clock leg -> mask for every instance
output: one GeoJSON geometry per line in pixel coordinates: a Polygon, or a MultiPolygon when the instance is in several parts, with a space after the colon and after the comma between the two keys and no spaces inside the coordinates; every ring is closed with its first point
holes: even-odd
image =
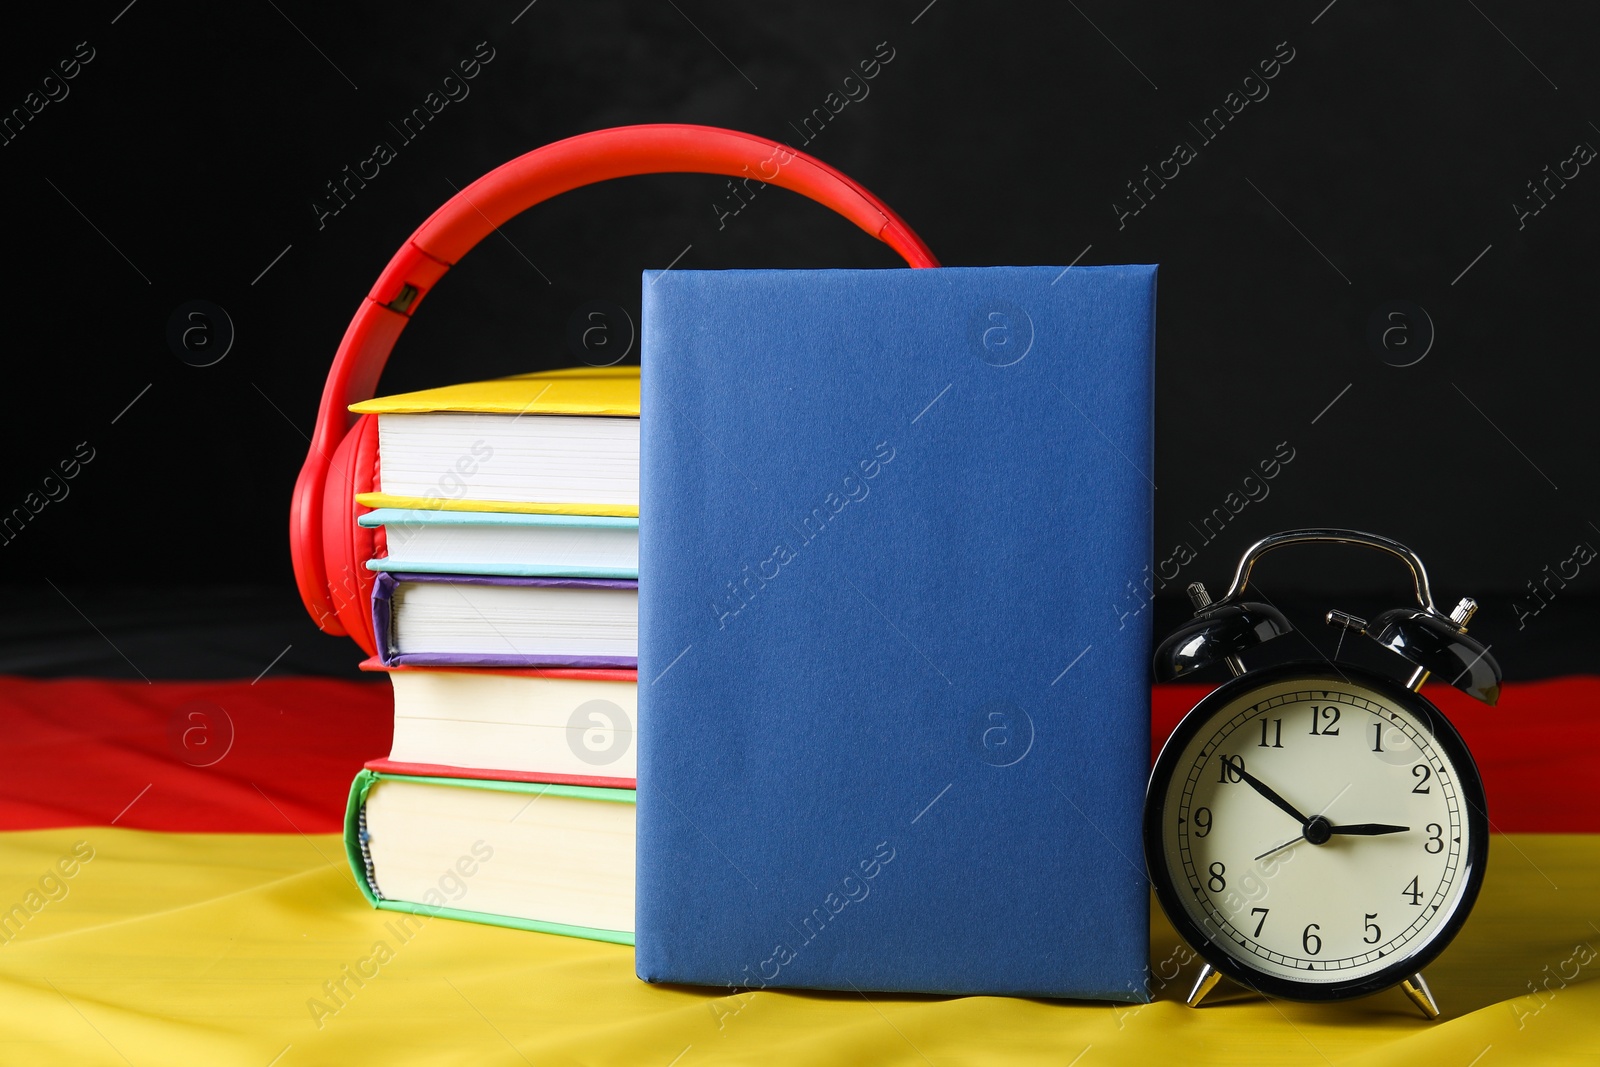
{"type": "Polygon", "coordinates": [[[1221,979],[1221,974],[1208,963],[1203,965],[1186,1001],[1187,1005],[1192,1008],[1198,1007],[1205,997],[1211,992],[1221,979]]]}
{"type": "Polygon", "coordinates": [[[1431,991],[1422,974],[1418,972],[1402,982],[1400,987],[1429,1021],[1438,1018],[1440,1013],[1431,991]]]}

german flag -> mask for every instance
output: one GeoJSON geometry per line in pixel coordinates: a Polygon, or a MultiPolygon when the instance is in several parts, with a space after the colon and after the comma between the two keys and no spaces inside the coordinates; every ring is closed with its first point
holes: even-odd
{"type": "MultiPolygon", "coordinates": [[[[1494,832],[1484,893],[1463,932],[1426,974],[1445,1016],[1427,1024],[1396,990],[1332,1007],[1226,996],[1195,1011],[1182,1004],[1194,959],[1154,908],[1150,1004],[1088,1004],[1010,999],[652,987],[635,979],[631,948],[586,940],[372,910],[354,884],[339,835],[350,780],[366,759],[387,750],[393,708],[387,684],[301,678],[222,683],[12,679],[0,679],[5,767],[0,788],[0,1062],[7,1064],[515,1064],[1040,1063],[1185,1062],[1435,1064],[1566,1062],[1594,1054],[1600,1006],[1600,812],[1593,775],[1600,679],[1585,676],[1507,685],[1498,708],[1488,709],[1444,686],[1429,693],[1467,738],[1485,777],[1494,832]]],[[[1203,688],[1157,687],[1152,740],[1157,746],[1203,688]]]]}

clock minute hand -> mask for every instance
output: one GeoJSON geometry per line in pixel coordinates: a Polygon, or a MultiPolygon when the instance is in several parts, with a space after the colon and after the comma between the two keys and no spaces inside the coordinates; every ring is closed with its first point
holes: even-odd
{"type": "Polygon", "coordinates": [[[1242,759],[1235,762],[1219,755],[1229,772],[1235,774],[1242,779],[1261,795],[1292,817],[1304,827],[1309,821],[1308,817],[1301,813],[1280,795],[1244,769],[1242,759]]]}

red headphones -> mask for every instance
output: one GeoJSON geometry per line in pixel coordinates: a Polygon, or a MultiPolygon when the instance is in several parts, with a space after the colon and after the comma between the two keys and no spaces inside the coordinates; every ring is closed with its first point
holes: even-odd
{"type": "Polygon", "coordinates": [[[376,531],[359,528],[355,519],[367,509],[355,503],[355,495],[373,490],[378,480],[377,423],[373,415],[353,416],[348,405],[373,397],[384,364],[413,312],[436,282],[472,248],[520,212],[563,192],[614,178],[655,173],[704,173],[751,179],[789,189],[834,210],[898,252],[912,268],[939,266],[920,238],[887,206],[845,175],[810,156],[770,140],[731,130],[693,125],[663,124],[604,129],[559,141],[513,159],[469,185],[432,214],[393,256],[346,330],[324,388],[308,455],[298,478],[291,507],[290,544],[297,585],[308,612],[324,632],[349,635],[370,655],[376,651],[369,605],[374,576],[364,565],[375,553],[376,531]]]}

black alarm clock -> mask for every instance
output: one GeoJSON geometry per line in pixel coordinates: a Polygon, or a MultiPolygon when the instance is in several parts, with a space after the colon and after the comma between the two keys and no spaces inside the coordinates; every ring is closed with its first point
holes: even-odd
{"type": "Polygon", "coordinates": [[[1459,733],[1419,690],[1430,677],[1439,678],[1490,705],[1498,700],[1502,673],[1485,646],[1464,631],[1477,603],[1465,597],[1448,616],[1434,607],[1423,562],[1405,546],[1379,535],[1347,530],[1294,530],[1262,538],[1243,554],[1227,594],[1213,603],[1200,582],[1187,587],[1196,616],[1161,642],[1153,662],[1158,681],[1178,679],[1220,661],[1236,676],[1202,699],[1181,721],[1155,761],[1146,797],[1144,839],[1148,868],[1159,902],[1177,931],[1205,962],[1187,1000],[1195,1008],[1223,976],[1264,995],[1304,1001],[1332,1001],[1370,994],[1398,984],[1430,1020],[1440,1013],[1421,973],[1464,925],[1483,880],[1489,833],[1482,779],[1459,733]],[[1254,563],[1272,549],[1306,542],[1364,546],[1400,558],[1411,570],[1417,603],[1386,611],[1370,622],[1331,609],[1325,621],[1371,638],[1403,659],[1405,669],[1391,676],[1341,661],[1311,661],[1248,669],[1241,656],[1293,629],[1276,607],[1244,599],[1254,563]]]}

